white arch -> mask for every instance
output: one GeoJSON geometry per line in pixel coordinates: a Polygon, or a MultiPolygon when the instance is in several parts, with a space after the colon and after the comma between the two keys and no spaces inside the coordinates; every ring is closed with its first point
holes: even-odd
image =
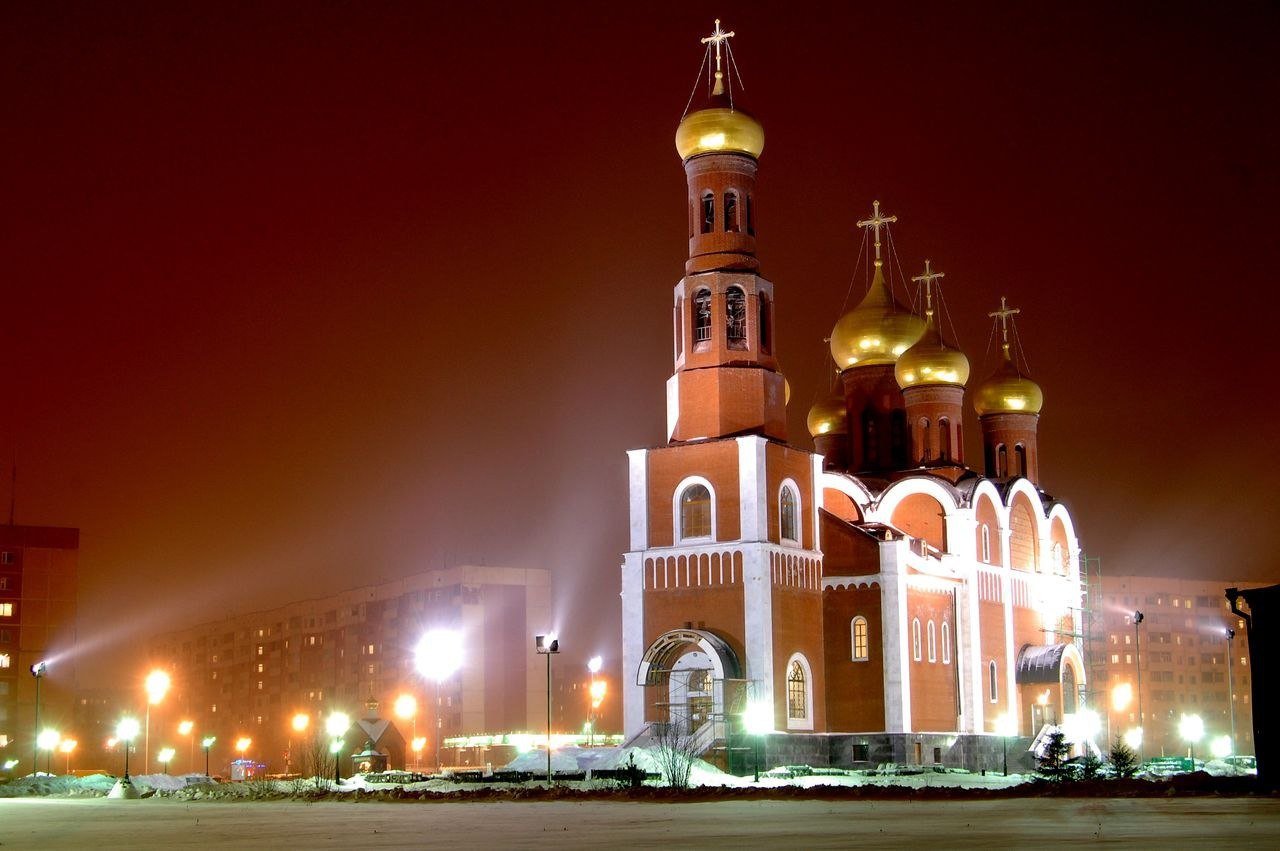
{"type": "Polygon", "coordinates": [[[994,508],[1000,527],[1007,526],[1008,514],[1008,508],[995,485],[990,479],[983,479],[975,488],[970,497],[970,506],[976,511],[980,496],[987,496],[994,508]]]}
{"type": "Polygon", "coordinates": [[[684,542],[704,542],[717,540],[717,503],[716,490],[709,480],[701,476],[694,475],[685,477],[675,487],[672,499],[673,541],[677,545],[684,542]],[[710,496],[710,527],[711,535],[707,537],[684,537],[681,521],[681,498],[686,489],[694,485],[702,485],[706,487],[710,496]]]}
{"type": "Polygon", "coordinates": [[[818,485],[820,494],[824,489],[831,489],[839,492],[849,497],[857,506],[864,516],[874,497],[861,481],[845,474],[824,471],[821,475],[818,485]]]}
{"type": "Polygon", "coordinates": [[[1047,537],[1049,528],[1048,519],[1045,512],[1042,496],[1027,479],[1020,478],[1013,483],[1008,492],[1004,504],[1006,509],[1011,510],[1015,498],[1020,494],[1026,496],[1035,510],[1033,512],[1037,525],[1037,533],[1039,538],[1047,537]]]}
{"type": "Polygon", "coordinates": [[[794,652],[788,660],[784,670],[784,692],[786,707],[787,730],[812,730],[814,713],[813,694],[813,677],[811,667],[806,657],[801,652],[794,652]],[[805,701],[805,713],[803,717],[797,718],[792,717],[789,696],[789,678],[793,663],[798,663],[804,675],[805,701]]]}
{"type": "Polygon", "coordinates": [[[799,546],[803,538],[803,523],[804,513],[802,492],[797,483],[792,478],[788,477],[781,482],[775,497],[779,521],[779,541],[784,544],[789,543],[799,546]],[[790,488],[795,499],[795,525],[797,537],[793,539],[784,537],[782,533],[783,527],[782,496],[784,491],[790,488]]]}
{"type": "Polygon", "coordinates": [[[955,491],[940,481],[930,477],[912,476],[893,483],[881,495],[874,506],[867,514],[868,520],[890,524],[894,512],[900,503],[909,496],[919,494],[930,496],[936,499],[943,508],[944,515],[951,516],[959,506],[955,491]]]}

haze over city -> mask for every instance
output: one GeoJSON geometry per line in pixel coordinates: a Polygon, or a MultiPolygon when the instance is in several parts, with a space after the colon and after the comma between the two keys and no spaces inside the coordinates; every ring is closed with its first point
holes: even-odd
{"type": "MultiPolygon", "coordinates": [[[[698,34],[721,10],[697,2],[665,8],[511,6],[491,15],[405,4],[184,7],[8,8],[1,31],[12,83],[5,183],[5,416],[0,423],[0,458],[15,460],[17,523],[80,527],[81,679],[138,673],[142,642],[160,630],[453,563],[550,567],[556,624],[569,653],[617,660],[618,564],[626,545],[627,449],[664,441],[664,382],[671,371],[670,302],[685,259],[684,176],[671,142],[699,65],[698,34]]],[[[805,412],[827,389],[832,367],[824,337],[866,287],[857,221],[877,198],[898,216],[893,241],[909,276],[928,258],[946,273],[946,306],[977,377],[996,367],[989,314],[1008,295],[1034,378],[1044,389],[1042,486],[1068,499],[1086,551],[1108,572],[1231,579],[1276,579],[1267,537],[1280,518],[1267,486],[1279,470],[1271,442],[1269,279],[1276,262],[1273,5],[1235,4],[1230,15],[1189,3],[1174,13],[1087,3],[1064,9],[838,5],[795,16],[764,7],[733,10],[746,105],[769,128],[759,187],[760,271],[777,286],[779,360],[791,387],[789,438],[806,447],[805,412]]]]}

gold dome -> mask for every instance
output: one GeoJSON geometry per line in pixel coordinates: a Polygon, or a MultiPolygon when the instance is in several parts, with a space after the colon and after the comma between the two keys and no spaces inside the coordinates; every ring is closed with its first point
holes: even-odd
{"type": "Polygon", "coordinates": [[[686,115],[679,124],[675,138],[676,148],[683,161],[700,154],[721,152],[746,154],[758,160],[764,146],[764,129],[758,121],[740,109],[735,109],[730,99],[726,96],[722,74],[717,70],[715,88],[710,98],[709,106],[686,115]]]}
{"type": "Polygon", "coordinates": [[[960,351],[946,345],[937,329],[935,319],[930,314],[926,329],[921,339],[898,358],[895,368],[895,378],[902,389],[922,385],[965,385],[970,373],[970,366],[966,356],[960,351]]]}
{"type": "Polygon", "coordinates": [[[1037,414],[1042,410],[1043,394],[1038,384],[1021,374],[1011,358],[1008,345],[1003,346],[1004,356],[1003,363],[995,372],[978,386],[974,399],[974,407],[979,416],[1002,413],[1016,413],[1037,414]]]}
{"type": "Polygon", "coordinates": [[[810,410],[807,417],[807,426],[811,436],[816,437],[829,434],[847,434],[848,427],[847,416],[844,399],[840,396],[833,395],[828,398],[815,403],[810,410]]]}
{"type": "Polygon", "coordinates": [[[893,300],[883,276],[880,261],[877,260],[871,288],[862,302],[838,320],[831,334],[830,348],[833,359],[841,370],[856,366],[895,363],[899,357],[919,340],[924,332],[924,322],[893,300]]]}

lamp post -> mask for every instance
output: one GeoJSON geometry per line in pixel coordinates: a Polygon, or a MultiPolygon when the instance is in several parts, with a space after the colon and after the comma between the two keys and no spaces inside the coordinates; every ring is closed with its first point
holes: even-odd
{"type": "Polygon", "coordinates": [[[590,681],[588,693],[590,702],[588,719],[589,729],[589,746],[594,746],[594,730],[599,707],[604,696],[603,681],[598,681],[596,677],[602,667],[602,657],[598,655],[590,658],[587,665],[590,676],[590,681]]]}
{"type": "Polygon", "coordinates": [[[411,741],[416,741],[417,737],[416,728],[417,700],[411,695],[406,693],[397,697],[394,704],[394,710],[396,715],[403,720],[410,720],[412,729],[411,736],[411,741]]]}
{"type": "Polygon", "coordinates": [[[552,784],[551,725],[552,714],[551,673],[551,657],[559,652],[559,643],[555,633],[535,636],[535,651],[546,656],[546,718],[547,782],[552,784]]]}
{"type": "Polygon", "coordinates": [[[426,742],[426,737],[415,737],[411,743],[411,749],[414,754],[415,769],[420,769],[421,763],[421,752],[425,746],[426,742]]]}
{"type": "MultiPolygon", "coordinates": [[[[1138,718],[1138,729],[1143,730],[1145,726],[1145,722],[1142,705],[1141,678],[1139,632],[1138,626],[1144,621],[1144,614],[1136,609],[1133,614],[1133,621],[1135,637],[1135,654],[1134,658],[1135,666],[1137,690],[1138,718]]],[[[1140,736],[1137,756],[1140,765],[1142,761],[1142,739],[1140,736]]]]}
{"type": "Polygon", "coordinates": [[[175,749],[171,747],[165,747],[160,749],[157,755],[158,759],[164,767],[164,772],[167,776],[169,772],[169,765],[175,754],[175,749]]]}
{"type": "Polygon", "coordinates": [[[194,726],[194,722],[187,720],[182,720],[178,726],[179,735],[188,737],[189,741],[189,760],[190,770],[194,770],[194,737],[193,732],[194,726]]]}
{"type": "Polygon", "coordinates": [[[435,682],[435,718],[437,730],[435,741],[435,750],[436,772],[440,770],[440,752],[443,727],[441,712],[440,685],[460,669],[463,659],[462,637],[460,633],[447,629],[433,629],[423,636],[415,648],[415,667],[422,676],[435,682]]]}
{"type": "MultiPolygon", "coordinates": [[[[294,732],[300,735],[304,735],[309,726],[310,718],[308,713],[296,713],[291,720],[291,727],[294,732]]],[[[293,757],[293,737],[291,733],[288,743],[288,749],[286,755],[286,773],[291,773],[293,757]]]]}
{"type": "Polygon", "coordinates": [[[31,666],[30,670],[35,680],[35,714],[33,728],[33,761],[32,774],[38,773],[38,746],[40,705],[40,687],[41,681],[47,669],[47,662],[39,661],[31,666]]]}
{"type": "Polygon", "coordinates": [[[1225,633],[1227,644],[1228,690],[1231,734],[1231,751],[1235,753],[1236,726],[1235,703],[1233,681],[1233,641],[1235,634],[1235,630],[1231,628],[1226,628],[1225,633]]]}
{"type": "Polygon", "coordinates": [[[340,752],[344,744],[343,738],[351,726],[350,718],[346,713],[338,712],[332,712],[326,720],[326,731],[331,738],[330,751],[333,755],[334,763],[334,781],[336,785],[342,781],[339,775],[340,752]]]}
{"type": "Polygon", "coordinates": [[[124,780],[129,780],[129,753],[133,741],[140,730],[138,722],[133,717],[124,717],[116,726],[116,738],[123,743],[124,755],[124,780]]]}
{"type": "Polygon", "coordinates": [[[52,753],[58,746],[61,740],[61,736],[56,730],[50,729],[45,729],[38,734],[37,739],[37,749],[46,751],[47,757],[47,773],[52,775],[52,753]]]}
{"type": "Polygon", "coordinates": [[[753,737],[754,749],[754,781],[758,783],[760,775],[760,742],[764,735],[772,730],[772,707],[764,701],[753,701],[747,707],[743,714],[743,722],[748,734],[753,737]]]}
{"type": "Polygon", "coordinates": [[[205,756],[206,779],[211,777],[210,772],[209,757],[211,748],[216,741],[216,736],[207,736],[202,739],[202,746],[205,756]]]}
{"type": "Polygon", "coordinates": [[[71,754],[75,749],[78,743],[75,739],[63,739],[58,749],[66,756],[66,774],[70,775],[71,771],[70,766],[71,754]]]}
{"type": "Polygon", "coordinates": [[[1194,771],[1194,746],[1204,737],[1204,724],[1202,718],[1198,715],[1183,715],[1179,723],[1179,734],[1189,745],[1189,754],[1192,761],[1192,766],[1194,771]]]}
{"type": "Polygon", "coordinates": [[[1002,761],[1003,775],[1008,777],[1007,747],[1009,738],[1016,734],[1016,726],[1013,717],[1007,713],[1003,713],[995,720],[995,730],[1000,737],[1002,742],[1002,761]]]}
{"type": "Polygon", "coordinates": [[[149,773],[149,726],[151,706],[161,702],[169,690],[171,683],[169,675],[164,670],[156,669],[149,673],[144,682],[144,686],[148,699],[145,720],[144,745],[144,772],[149,773]]]}

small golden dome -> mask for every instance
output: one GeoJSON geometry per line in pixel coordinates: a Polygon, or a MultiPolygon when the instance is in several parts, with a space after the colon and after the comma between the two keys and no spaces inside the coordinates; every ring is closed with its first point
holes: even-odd
{"type": "Polygon", "coordinates": [[[898,358],[895,368],[895,378],[902,389],[922,385],[965,385],[970,373],[970,366],[966,356],[960,351],[946,345],[937,328],[935,319],[930,314],[926,329],[921,339],[898,358]]]}
{"type": "Polygon", "coordinates": [[[679,124],[675,137],[676,148],[683,161],[700,154],[721,152],[746,154],[758,160],[764,146],[764,129],[758,121],[740,109],[736,109],[724,94],[720,72],[717,72],[716,90],[711,97],[709,106],[687,114],[679,124]]]}
{"type": "Polygon", "coordinates": [[[893,300],[883,276],[881,263],[877,260],[871,288],[864,299],[836,323],[830,338],[830,348],[833,359],[841,370],[856,366],[895,363],[899,357],[919,340],[924,332],[924,322],[893,300]]]}
{"type": "Polygon", "coordinates": [[[828,398],[815,403],[810,410],[807,417],[807,427],[812,437],[816,437],[829,434],[847,434],[848,427],[847,416],[844,399],[840,396],[833,395],[828,398]]]}
{"type": "Polygon", "coordinates": [[[1038,384],[1021,374],[1010,355],[1008,344],[1003,347],[1004,355],[1003,363],[993,374],[978,386],[974,399],[974,407],[979,416],[1002,413],[1016,413],[1037,414],[1042,410],[1043,394],[1038,384]]]}

